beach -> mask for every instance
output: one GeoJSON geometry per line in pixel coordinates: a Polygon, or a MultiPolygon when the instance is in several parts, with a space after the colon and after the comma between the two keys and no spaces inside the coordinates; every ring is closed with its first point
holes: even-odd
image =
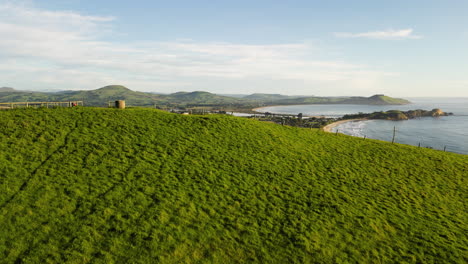
{"type": "Polygon", "coordinates": [[[332,132],[331,130],[335,127],[341,124],[349,122],[354,122],[368,120],[366,119],[348,119],[346,120],[342,120],[335,122],[332,123],[322,128],[323,131],[328,132],[332,132]]]}

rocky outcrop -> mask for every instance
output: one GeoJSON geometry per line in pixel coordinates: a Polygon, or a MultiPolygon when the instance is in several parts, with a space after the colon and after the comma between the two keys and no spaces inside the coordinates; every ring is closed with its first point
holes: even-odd
{"type": "Polygon", "coordinates": [[[453,113],[448,113],[444,112],[440,109],[437,108],[429,111],[420,109],[407,111],[391,110],[384,112],[365,113],[361,113],[353,115],[345,115],[342,119],[350,119],[361,118],[371,119],[394,120],[405,120],[424,117],[436,117],[453,115],[453,113]]]}
{"type": "Polygon", "coordinates": [[[433,117],[444,116],[448,115],[448,114],[444,112],[440,109],[436,109],[438,108],[434,109],[431,111],[430,112],[431,116],[433,117]]]}

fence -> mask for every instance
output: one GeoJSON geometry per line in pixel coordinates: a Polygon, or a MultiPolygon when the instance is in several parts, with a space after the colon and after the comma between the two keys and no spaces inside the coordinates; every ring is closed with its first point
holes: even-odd
{"type": "Polygon", "coordinates": [[[68,107],[79,106],[83,106],[83,101],[67,101],[63,102],[12,102],[0,103],[0,109],[4,109],[23,108],[27,108],[32,107],[36,108],[43,107],[47,108],[52,107],[68,107]]]}

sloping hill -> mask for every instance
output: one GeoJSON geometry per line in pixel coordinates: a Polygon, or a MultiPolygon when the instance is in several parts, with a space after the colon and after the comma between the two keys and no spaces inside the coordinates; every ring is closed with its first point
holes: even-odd
{"type": "Polygon", "coordinates": [[[404,99],[394,98],[388,96],[382,95],[374,95],[370,97],[302,97],[298,98],[286,99],[276,101],[276,103],[281,104],[340,104],[377,105],[400,105],[409,104],[410,102],[404,99]]]}
{"type": "Polygon", "coordinates": [[[0,102],[18,102],[45,101],[49,101],[50,97],[49,93],[37,92],[27,91],[17,90],[13,88],[7,87],[3,87],[1,88],[0,89],[0,102]]]}
{"type": "Polygon", "coordinates": [[[239,103],[244,101],[242,99],[224,96],[213,94],[208,92],[200,91],[193,92],[179,92],[168,95],[165,97],[167,101],[171,103],[183,104],[212,105],[220,104],[239,103]]]}
{"type": "Polygon", "coordinates": [[[14,88],[8,87],[0,87],[0,93],[5,92],[14,92],[15,90],[14,88]]]}
{"type": "Polygon", "coordinates": [[[132,106],[151,106],[155,104],[160,104],[164,105],[168,104],[187,105],[210,105],[238,103],[245,102],[241,99],[217,95],[207,92],[195,91],[197,92],[180,92],[168,95],[133,91],[124,86],[118,85],[110,85],[94,90],[67,91],[51,93],[21,91],[6,89],[0,94],[0,102],[17,102],[52,101],[84,101],[86,106],[107,106],[109,101],[122,100],[126,100],[127,105],[132,106]]]}
{"type": "Polygon", "coordinates": [[[0,93],[0,102],[28,102],[51,101],[84,101],[87,106],[107,106],[109,101],[122,100],[126,100],[128,105],[136,105],[145,106],[152,105],[156,102],[162,100],[163,96],[159,95],[141,92],[133,91],[121,85],[112,85],[93,90],[71,91],[66,91],[50,93],[42,92],[35,92],[12,90],[8,90],[0,93]]]}
{"type": "Polygon", "coordinates": [[[23,109],[0,111],[0,259],[5,263],[246,263],[338,263],[342,262],[363,263],[379,262],[438,263],[444,262],[465,263],[467,259],[466,207],[468,156],[322,132],[318,130],[303,129],[226,116],[184,116],[160,112],[150,109],[129,109],[81,108],[65,109],[23,109]]]}
{"type": "Polygon", "coordinates": [[[402,105],[411,103],[407,100],[398,98],[393,98],[388,96],[382,95],[374,95],[370,97],[353,97],[345,99],[342,103],[345,104],[361,104],[380,105],[402,105]]]}
{"type": "Polygon", "coordinates": [[[119,85],[110,85],[94,90],[84,91],[64,92],[55,94],[57,100],[67,101],[72,100],[84,100],[86,105],[95,106],[107,106],[109,101],[121,100],[125,100],[128,105],[148,106],[152,105],[156,102],[162,100],[163,96],[155,94],[133,91],[123,86],[119,85]]]}
{"type": "Polygon", "coordinates": [[[278,94],[271,94],[259,93],[255,93],[244,97],[242,98],[249,100],[253,100],[270,101],[274,101],[283,99],[294,98],[289,96],[278,94]]]}
{"type": "Polygon", "coordinates": [[[248,108],[259,107],[258,103],[265,104],[281,104],[285,105],[292,104],[379,104],[383,105],[400,104],[406,104],[410,102],[403,99],[398,99],[382,95],[377,95],[370,97],[308,97],[288,96],[276,94],[254,94],[241,98],[218,95],[203,91],[187,92],[179,92],[171,94],[159,94],[133,91],[121,85],[111,85],[94,90],[72,91],[66,91],[50,93],[40,92],[20,91],[8,88],[4,88],[0,89],[0,102],[27,102],[50,101],[84,101],[85,105],[90,106],[107,106],[109,101],[122,100],[126,100],[127,105],[132,106],[175,105],[184,107],[189,106],[223,106],[236,105],[248,108]]]}

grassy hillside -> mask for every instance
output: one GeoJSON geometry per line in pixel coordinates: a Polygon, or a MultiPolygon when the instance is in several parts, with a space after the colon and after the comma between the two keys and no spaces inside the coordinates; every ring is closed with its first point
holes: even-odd
{"type": "Polygon", "coordinates": [[[230,97],[218,95],[207,92],[201,91],[197,91],[193,92],[179,92],[171,94],[166,96],[166,100],[171,103],[177,104],[198,105],[214,105],[225,104],[240,103],[244,101],[244,100],[237,98],[230,97]]]}
{"type": "Polygon", "coordinates": [[[95,90],[67,91],[51,93],[31,92],[20,91],[9,88],[0,88],[0,102],[17,102],[52,101],[84,101],[86,106],[107,106],[109,101],[122,100],[126,100],[127,105],[134,106],[146,106],[161,105],[174,104],[182,106],[199,105],[204,105],[229,104],[243,102],[247,102],[246,100],[218,95],[206,92],[180,92],[172,94],[158,94],[133,91],[121,85],[110,85],[95,90]]]}
{"type": "Polygon", "coordinates": [[[55,95],[56,99],[61,101],[78,100],[83,100],[86,105],[97,106],[107,106],[109,101],[122,100],[126,100],[127,105],[135,105],[148,106],[152,105],[156,102],[162,100],[162,96],[160,95],[145,93],[141,92],[133,91],[123,86],[117,85],[111,85],[94,90],[86,91],[79,91],[65,92],[59,93],[55,95]]]}
{"type": "Polygon", "coordinates": [[[322,132],[318,130],[302,129],[228,116],[185,116],[166,113],[150,109],[61,108],[57,109],[21,109],[0,111],[0,263],[225,263],[253,262],[266,263],[339,263],[346,262],[467,263],[466,207],[468,156],[322,132]]]}
{"type": "Polygon", "coordinates": [[[290,99],[297,98],[297,96],[295,97],[278,94],[269,94],[259,93],[256,93],[242,97],[245,99],[252,100],[266,101],[264,102],[273,101],[284,99],[290,99]]]}
{"type": "Polygon", "coordinates": [[[366,103],[364,104],[379,105],[402,105],[411,103],[406,99],[394,98],[388,96],[382,95],[374,95],[370,97],[352,97],[345,100],[341,103],[350,104],[361,104],[366,103]]]}
{"type": "Polygon", "coordinates": [[[20,102],[41,101],[49,101],[50,97],[50,95],[46,93],[39,92],[23,91],[19,91],[12,88],[7,87],[4,87],[0,88],[0,102],[20,102]]]}

